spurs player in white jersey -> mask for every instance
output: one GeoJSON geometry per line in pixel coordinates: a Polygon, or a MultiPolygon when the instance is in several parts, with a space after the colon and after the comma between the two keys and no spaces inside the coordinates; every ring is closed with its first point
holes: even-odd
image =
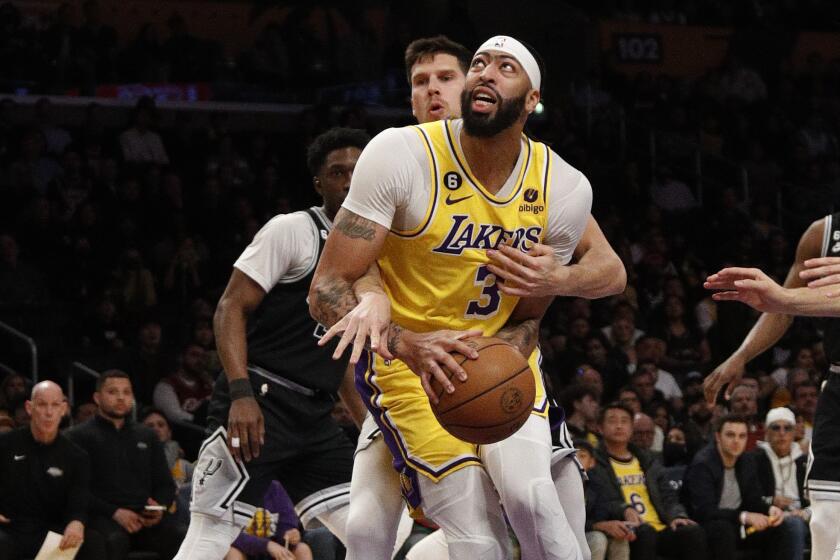
{"type": "MultiPolygon", "coordinates": [[[[536,248],[528,255],[507,251],[497,257],[496,272],[508,281],[505,289],[516,295],[578,295],[594,297],[615,293],[624,287],[624,269],[590,216],[585,238],[576,252],[579,259],[576,271],[560,275],[565,282],[557,283],[554,267],[559,267],[550,248],[543,246],[536,248]],[[581,281],[584,270],[590,274],[607,273],[588,281],[581,281]]],[[[394,512],[402,506],[396,501],[389,502],[390,508],[382,508],[382,496],[389,496],[387,486],[396,487],[397,477],[385,478],[371,475],[371,471],[381,471],[381,467],[388,459],[384,446],[376,440],[362,437],[368,446],[357,455],[354,478],[348,539],[352,559],[354,534],[364,543],[365,557],[386,558],[390,547],[388,541],[371,550],[371,539],[385,541],[393,534],[394,512]],[[388,515],[370,517],[370,513],[376,508],[388,510],[388,515]],[[357,483],[363,475],[367,484],[363,488],[357,483]],[[359,504],[357,516],[353,512],[354,504],[359,504]],[[370,501],[363,498],[368,494],[375,497],[370,501]],[[371,468],[361,468],[370,463],[371,468]]],[[[407,54],[407,63],[410,73],[414,114],[422,121],[446,117],[447,109],[458,106],[444,98],[444,92],[457,93],[459,75],[456,56],[434,50],[434,40],[425,40],[426,51],[415,52],[412,59],[412,46],[407,54]]],[[[552,521],[541,517],[553,517],[545,514],[551,504],[540,504],[533,498],[535,486],[513,484],[508,479],[500,489],[514,527],[518,529],[524,551],[546,558],[558,558],[560,547],[550,538],[546,539],[541,529],[550,529],[552,521]]],[[[381,324],[387,324],[387,306],[376,308],[374,296],[362,296],[362,304],[331,331],[345,330],[342,347],[353,337],[360,343],[370,333],[373,347],[377,347],[381,324]]],[[[569,451],[562,451],[554,463],[553,473],[558,492],[566,497],[564,504],[575,525],[580,525],[576,535],[582,549],[587,551],[583,535],[582,494],[579,474],[573,462],[561,458],[569,451]]],[[[530,442],[514,437],[500,445],[491,447],[483,456],[488,469],[500,473],[504,470],[503,464],[508,463],[527,450],[530,442]]],[[[555,519],[564,517],[561,511],[553,511],[555,519]]],[[[360,345],[356,346],[353,359],[357,358],[360,345]]],[[[554,536],[560,537],[564,531],[555,532],[554,536]]],[[[419,557],[413,548],[411,557],[419,557]]],[[[566,267],[564,272],[575,269],[566,267]]],[[[527,474],[518,478],[528,479],[527,474]]]]}

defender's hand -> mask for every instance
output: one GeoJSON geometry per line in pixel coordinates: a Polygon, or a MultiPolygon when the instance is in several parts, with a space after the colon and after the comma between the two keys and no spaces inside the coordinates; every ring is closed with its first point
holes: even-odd
{"type": "Polygon", "coordinates": [[[711,290],[723,290],[713,294],[712,298],[716,301],[739,301],[748,305],[759,311],[771,313],[781,313],[788,299],[788,291],[760,270],[755,268],[746,268],[732,267],[723,269],[707,278],[704,287],[711,290]]]}
{"type": "Polygon", "coordinates": [[[390,316],[391,306],[388,297],[382,293],[370,292],[363,295],[356,307],[330,328],[327,332],[318,342],[318,346],[323,346],[339,333],[343,333],[332,358],[338,360],[352,340],[353,348],[350,359],[350,363],[356,365],[365,347],[366,340],[370,338],[370,349],[387,360],[395,359],[386,346],[382,341],[387,341],[390,327],[390,316]]]}
{"type": "Polygon", "coordinates": [[[491,261],[487,266],[489,271],[504,281],[499,283],[499,288],[504,294],[521,297],[534,297],[555,295],[565,276],[565,267],[557,260],[553,250],[549,246],[537,243],[526,253],[507,245],[500,245],[497,250],[488,250],[487,254],[491,261]]]}
{"type": "MultiPolygon", "coordinates": [[[[800,279],[808,281],[808,288],[817,288],[832,285],[840,284],[840,257],[822,257],[805,260],[804,265],[807,269],[800,271],[800,279]]],[[[833,297],[840,295],[840,289],[826,295],[833,297]]]]}
{"type": "Polygon", "coordinates": [[[233,401],[230,407],[228,425],[228,446],[234,458],[248,462],[259,456],[261,448],[264,443],[265,431],[263,415],[255,397],[245,397],[233,401]]]}
{"type": "Polygon", "coordinates": [[[713,406],[717,399],[718,394],[721,388],[726,384],[725,398],[728,399],[732,391],[739,384],[744,372],[745,366],[745,362],[738,354],[734,354],[720,365],[708,375],[704,381],[703,386],[706,401],[709,406],[713,406]]]}

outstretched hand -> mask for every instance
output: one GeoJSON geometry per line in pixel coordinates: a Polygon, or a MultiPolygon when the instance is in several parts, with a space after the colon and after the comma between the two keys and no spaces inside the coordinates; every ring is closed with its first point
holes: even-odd
{"type": "Polygon", "coordinates": [[[709,276],[704,284],[705,289],[720,290],[711,296],[716,301],[740,301],[762,312],[775,313],[783,312],[784,306],[787,301],[787,290],[781,286],[759,269],[751,268],[729,267],[709,276]]]}

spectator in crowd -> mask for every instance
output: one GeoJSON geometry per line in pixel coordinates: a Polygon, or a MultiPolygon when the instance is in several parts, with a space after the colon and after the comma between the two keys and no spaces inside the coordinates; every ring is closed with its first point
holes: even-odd
{"type": "Polygon", "coordinates": [[[786,384],[775,389],[771,397],[770,404],[772,408],[791,406],[793,399],[793,394],[798,386],[811,380],[812,376],[809,370],[801,368],[792,368],[786,377],[786,384]]]}
{"type": "Polygon", "coordinates": [[[84,402],[76,406],[75,414],[73,416],[73,424],[80,424],[95,416],[99,410],[95,402],[89,401],[88,402],[84,402]]]}
{"type": "Polygon", "coordinates": [[[635,346],[634,345],[637,339],[645,333],[636,328],[635,321],[635,314],[629,306],[621,306],[614,311],[614,316],[609,326],[604,330],[604,334],[607,338],[611,346],[612,351],[616,359],[626,366],[636,362],[635,346]]]}
{"type": "Polygon", "coordinates": [[[630,442],[633,436],[633,413],[618,402],[604,406],[602,410],[599,423],[603,437],[602,445],[596,450],[597,465],[589,471],[591,484],[606,505],[611,519],[625,522],[634,530],[635,538],[630,544],[633,559],[655,559],[660,556],[701,560],[706,558],[706,539],[701,527],[689,518],[676,493],[669,485],[663,484],[662,465],[647,453],[630,442]]]}
{"type": "Polygon", "coordinates": [[[686,410],[688,418],[684,425],[684,431],[686,438],[686,442],[690,456],[714,440],[714,429],[713,420],[714,412],[710,410],[706,403],[702,392],[697,392],[686,396],[686,410]]]}
{"type": "Polygon", "coordinates": [[[807,458],[798,445],[794,445],[795,416],[789,408],[776,408],[769,411],[765,421],[767,441],[759,442],[759,448],[751,452],[754,456],[764,499],[785,512],[785,523],[789,525],[794,535],[796,550],[794,558],[801,558],[808,533],[808,522],[810,518],[810,511],[804,489],[807,458]]]}
{"type": "Polygon", "coordinates": [[[125,560],[131,549],[155,551],[162,558],[174,558],[186,532],[185,526],[178,525],[166,511],[175,498],[175,484],[169,471],[163,447],[155,433],[150,429],[133,421],[130,414],[135,401],[128,374],[118,370],[108,370],[98,379],[94,399],[100,409],[95,417],[66,431],[67,437],[85,450],[90,457],[91,481],[90,527],[104,536],[109,560],[125,560]]]}
{"type": "Polygon", "coordinates": [[[633,421],[633,436],[631,441],[635,446],[651,455],[654,458],[658,458],[663,448],[664,436],[660,427],[655,424],[649,415],[642,413],[634,414],[633,421]]]}
{"type": "Polygon", "coordinates": [[[808,371],[814,370],[815,366],[815,362],[812,349],[808,346],[800,346],[792,351],[791,355],[792,359],[784,366],[778,368],[772,372],[771,377],[778,387],[787,387],[789,377],[794,369],[799,368],[808,371]]]}
{"type": "Polygon", "coordinates": [[[748,424],[748,438],[746,448],[746,452],[755,449],[758,441],[763,439],[764,435],[764,428],[762,424],[758,419],[758,404],[757,400],[758,394],[756,389],[752,386],[748,384],[741,384],[732,391],[730,399],[730,412],[745,419],[748,424]]]}
{"type": "Polygon", "coordinates": [[[689,371],[702,369],[711,360],[711,353],[708,343],[693,320],[690,320],[684,300],[676,295],[670,295],[665,298],[663,306],[663,321],[661,337],[667,345],[667,352],[660,365],[677,374],[684,374],[689,371]]]}
{"type": "Polygon", "coordinates": [[[232,544],[226,560],[245,560],[249,557],[257,557],[266,555],[273,559],[288,560],[313,560],[312,552],[307,544],[301,540],[300,523],[291,500],[279,482],[275,480],[270,485],[265,495],[263,507],[257,509],[250,523],[232,544]]]}
{"type": "Polygon", "coordinates": [[[136,342],[128,347],[117,362],[120,369],[129,373],[134,394],[139,402],[147,404],[152,402],[154,388],[159,380],[165,375],[167,368],[167,357],[163,350],[162,339],[162,327],[158,319],[148,317],[140,322],[136,342]]]}
{"type": "MultiPolygon", "coordinates": [[[[629,542],[635,538],[635,533],[621,520],[608,520],[609,512],[606,506],[606,502],[591,485],[588,478],[584,482],[584,486],[586,509],[586,538],[591,554],[591,560],[629,560],[630,556],[629,542]]],[[[578,459],[585,473],[596,467],[595,448],[584,440],[574,440],[578,459]]]]}
{"type": "Polygon", "coordinates": [[[146,408],[139,418],[143,424],[154,431],[163,448],[169,470],[176,485],[179,489],[189,483],[195,466],[184,458],[184,453],[179,443],[172,439],[172,430],[166,416],[159,409],[146,408]]]}
{"type": "Polygon", "coordinates": [[[604,383],[600,372],[589,364],[583,363],[585,364],[580,364],[576,370],[576,383],[592,388],[595,391],[597,403],[601,403],[604,392],[604,383]]]}
{"type": "Polygon", "coordinates": [[[633,415],[638,414],[642,412],[641,400],[637,391],[633,388],[629,386],[624,386],[618,393],[618,402],[630,409],[633,415]]]}
{"type": "Polygon", "coordinates": [[[656,373],[657,369],[656,365],[650,362],[641,362],[636,370],[630,378],[630,385],[636,392],[639,398],[642,409],[649,410],[659,404],[665,403],[665,399],[661,392],[655,388],[656,373]]]}
{"type": "Polygon", "coordinates": [[[662,431],[663,435],[667,434],[673,423],[673,419],[668,405],[664,403],[659,403],[650,408],[648,411],[653,421],[662,431]]]}
{"type": "Polygon", "coordinates": [[[119,139],[123,157],[126,162],[137,163],[152,163],[166,165],[170,162],[167,153],[160,135],[151,129],[154,115],[154,105],[150,98],[142,98],[136,105],[132,122],[132,126],[120,134],[119,139]]]}
{"type": "Polygon", "coordinates": [[[805,428],[804,437],[809,440],[813,440],[813,431],[814,421],[817,403],[819,396],[819,387],[816,382],[809,380],[800,384],[793,389],[792,396],[793,397],[792,406],[797,415],[802,416],[805,428]]]}
{"type": "Polygon", "coordinates": [[[611,349],[604,336],[600,333],[596,333],[588,337],[585,344],[586,349],[585,362],[601,374],[604,387],[602,398],[609,398],[616,395],[618,391],[627,381],[626,361],[622,361],[621,354],[611,349]]]}
{"type": "Polygon", "coordinates": [[[640,337],[635,343],[636,367],[646,362],[651,363],[655,366],[654,375],[654,386],[675,410],[680,410],[682,406],[682,391],[674,376],[660,367],[667,350],[667,346],[664,340],[647,334],[640,337]]]}
{"type": "Polygon", "coordinates": [[[12,406],[18,402],[26,395],[27,387],[27,380],[23,375],[16,373],[8,373],[0,385],[0,408],[4,409],[10,412],[13,411],[12,406]]]}
{"type": "Polygon", "coordinates": [[[206,367],[206,357],[204,349],[197,344],[190,343],[182,351],[179,357],[179,367],[175,372],[158,382],[155,388],[153,398],[155,406],[162,411],[169,421],[197,423],[203,423],[207,404],[211,395],[213,386],[212,379],[206,367]]]}
{"type": "Polygon", "coordinates": [[[691,515],[704,526],[708,540],[710,557],[720,560],[735,560],[738,548],[760,549],[762,555],[772,560],[795,560],[796,544],[789,525],[785,524],[782,509],[764,502],[754,457],[744,454],[748,437],[748,420],[736,415],[726,415],[718,422],[714,442],[696,454],[684,477],[684,492],[691,515]]]}
{"type": "Polygon", "coordinates": [[[0,433],[6,433],[14,430],[16,426],[13,418],[7,411],[0,409],[0,433]]]}
{"type": "Polygon", "coordinates": [[[49,530],[61,534],[60,551],[82,547],[77,558],[92,560],[105,558],[104,543],[101,536],[87,529],[90,475],[90,465],[88,455],[59,432],[59,425],[67,410],[67,403],[61,388],[50,380],[36,384],[26,405],[32,418],[31,424],[0,436],[0,560],[14,560],[35,557],[49,530]]]}
{"type": "Polygon", "coordinates": [[[590,386],[581,384],[570,385],[563,394],[562,401],[563,408],[566,413],[566,425],[571,435],[574,439],[586,441],[593,446],[598,445],[598,421],[599,409],[598,396],[595,390],[590,386]]]}

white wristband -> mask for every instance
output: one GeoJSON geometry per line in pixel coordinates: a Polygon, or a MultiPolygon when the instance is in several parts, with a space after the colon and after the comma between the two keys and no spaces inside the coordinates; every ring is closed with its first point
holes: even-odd
{"type": "Polygon", "coordinates": [[[746,521],[747,511],[742,511],[739,516],[740,524],[742,525],[746,525],[746,521]]]}

